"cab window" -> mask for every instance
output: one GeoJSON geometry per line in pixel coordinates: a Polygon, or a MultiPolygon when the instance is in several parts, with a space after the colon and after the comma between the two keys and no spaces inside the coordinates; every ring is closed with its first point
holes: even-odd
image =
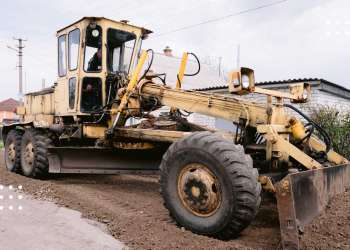
{"type": "Polygon", "coordinates": [[[134,49],[136,39],[136,35],[132,33],[115,29],[108,29],[107,34],[107,45],[108,49],[107,62],[108,70],[111,72],[116,72],[120,71],[127,72],[129,71],[130,63],[132,57],[132,53],[134,49]]]}
{"type": "Polygon", "coordinates": [[[96,25],[95,24],[92,28],[90,24],[86,30],[85,50],[84,61],[84,71],[89,72],[100,72],[102,69],[102,30],[100,26],[96,25]]]}
{"type": "Polygon", "coordinates": [[[81,111],[87,113],[97,111],[101,109],[102,105],[102,85],[101,80],[100,78],[92,77],[85,77],[83,80],[82,84],[81,111]]]}
{"type": "Polygon", "coordinates": [[[67,71],[66,62],[66,35],[63,35],[58,38],[58,74],[60,77],[65,76],[67,71]]]}
{"type": "Polygon", "coordinates": [[[70,109],[74,109],[75,103],[76,84],[76,78],[74,77],[69,79],[69,107],[70,109]]]}
{"type": "Polygon", "coordinates": [[[71,31],[68,36],[68,58],[69,70],[73,70],[77,69],[79,52],[80,34],[80,30],[78,29],[74,29],[76,30],[71,31]]]}

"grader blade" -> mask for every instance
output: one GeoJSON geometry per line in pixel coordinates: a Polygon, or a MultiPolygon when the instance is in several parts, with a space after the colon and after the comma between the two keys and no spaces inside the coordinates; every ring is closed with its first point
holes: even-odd
{"type": "Polygon", "coordinates": [[[283,249],[299,249],[299,235],[303,230],[304,226],[308,224],[324,210],[331,198],[338,194],[345,192],[350,186],[350,164],[337,166],[291,174],[282,179],[276,186],[277,208],[278,206],[282,245],[283,245],[283,249]]]}
{"type": "Polygon", "coordinates": [[[154,150],[121,150],[90,147],[50,147],[48,156],[49,164],[49,173],[74,173],[109,174],[129,173],[150,174],[154,174],[158,171],[158,167],[160,163],[161,155],[160,153],[154,150]]]}

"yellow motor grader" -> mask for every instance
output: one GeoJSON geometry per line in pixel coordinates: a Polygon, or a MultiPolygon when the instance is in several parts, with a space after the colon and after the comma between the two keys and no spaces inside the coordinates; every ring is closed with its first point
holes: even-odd
{"type": "Polygon", "coordinates": [[[140,49],[142,42],[152,32],[147,29],[131,25],[126,21],[119,22],[99,17],[85,17],[80,20],[58,31],[58,78],[53,87],[25,95],[24,104],[16,109],[21,121],[3,127],[6,168],[11,171],[35,178],[42,178],[52,173],[119,174],[160,174],[160,187],[166,208],[178,224],[195,233],[226,239],[237,237],[253,220],[259,209],[261,190],[275,194],[279,215],[282,241],[284,249],[299,249],[299,231],[323,210],[331,197],[344,191],[350,184],[350,172],[347,159],[332,150],[330,137],[323,129],[293,104],[309,101],[311,87],[301,82],[290,86],[290,92],[281,92],[255,87],[254,71],[248,68],[242,68],[229,74],[228,93],[223,95],[181,89],[184,77],[192,75],[185,71],[189,56],[197,57],[191,53],[184,53],[177,77],[176,88],[170,88],[163,75],[152,71],[153,51],[140,49]],[[227,132],[211,129],[188,121],[187,116],[190,112],[232,121],[235,132],[227,132]],[[266,104],[256,103],[239,96],[257,93],[266,95],[266,104]]]}

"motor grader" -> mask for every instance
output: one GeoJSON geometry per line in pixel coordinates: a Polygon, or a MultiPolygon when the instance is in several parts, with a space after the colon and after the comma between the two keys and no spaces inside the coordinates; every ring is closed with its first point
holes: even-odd
{"type": "Polygon", "coordinates": [[[241,231],[251,223],[259,209],[261,190],[276,195],[280,223],[282,244],[285,249],[299,249],[299,232],[324,208],[331,197],[345,190],[350,185],[350,173],[347,159],[332,150],[330,137],[323,129],[293,104],[307,102],[310,97],[310,86],[301,82],[290,86],[290,93],[264,89],[255,86],[254,71],[246,67],[229,73],[227,94],[222,95],[182,89],[184,78],[192,75],[185,71],[189,56],[194,56],[200,69],[200,62],[194,54],[184,52],[177,76],[176,86],[172,89],[162,73],[152,71],[153,51],[140,49],[142,42],[152,32],[147,29],[131,25],[126,21],[118,22],[100,17],[85,17],[80,20],[58,31],[58,78],[54,86],[32,93],[26,94],[23,105],[16,109],[21,121],[3,127],[6,168],[10,171],[34,178],[42,178],[51,173],[120,174],[160,174],[160,186],[165,205],[176,222],[192,232],[224,239],[238,237],[241,231]],[[192,112],[230,121],[235,132],[227,132],[205,127],[188,121],[187,116],[192,112]],[[266,95],[266,103],[262,104],[241,97],[254,93],[266,95]]]}

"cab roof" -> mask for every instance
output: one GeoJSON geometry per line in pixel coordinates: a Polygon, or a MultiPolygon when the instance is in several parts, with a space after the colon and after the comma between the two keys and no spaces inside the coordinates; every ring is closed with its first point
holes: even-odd
{"type": "Polygon", "coordinates": [[[83,21],[84,20],[89,20],[93,21],[106,20],[116,23],[130,26],[132,27],[141,29],[143,34],[148,34],[153,33],[152,31],[145,28],[129,24],[125,22],[121,21],[117,21],[103,17],[84,17],[65,27],[58,30],[57,33],[58,33],[64,30],[65,29],[70,27],[78,23],[83,21]]]}

